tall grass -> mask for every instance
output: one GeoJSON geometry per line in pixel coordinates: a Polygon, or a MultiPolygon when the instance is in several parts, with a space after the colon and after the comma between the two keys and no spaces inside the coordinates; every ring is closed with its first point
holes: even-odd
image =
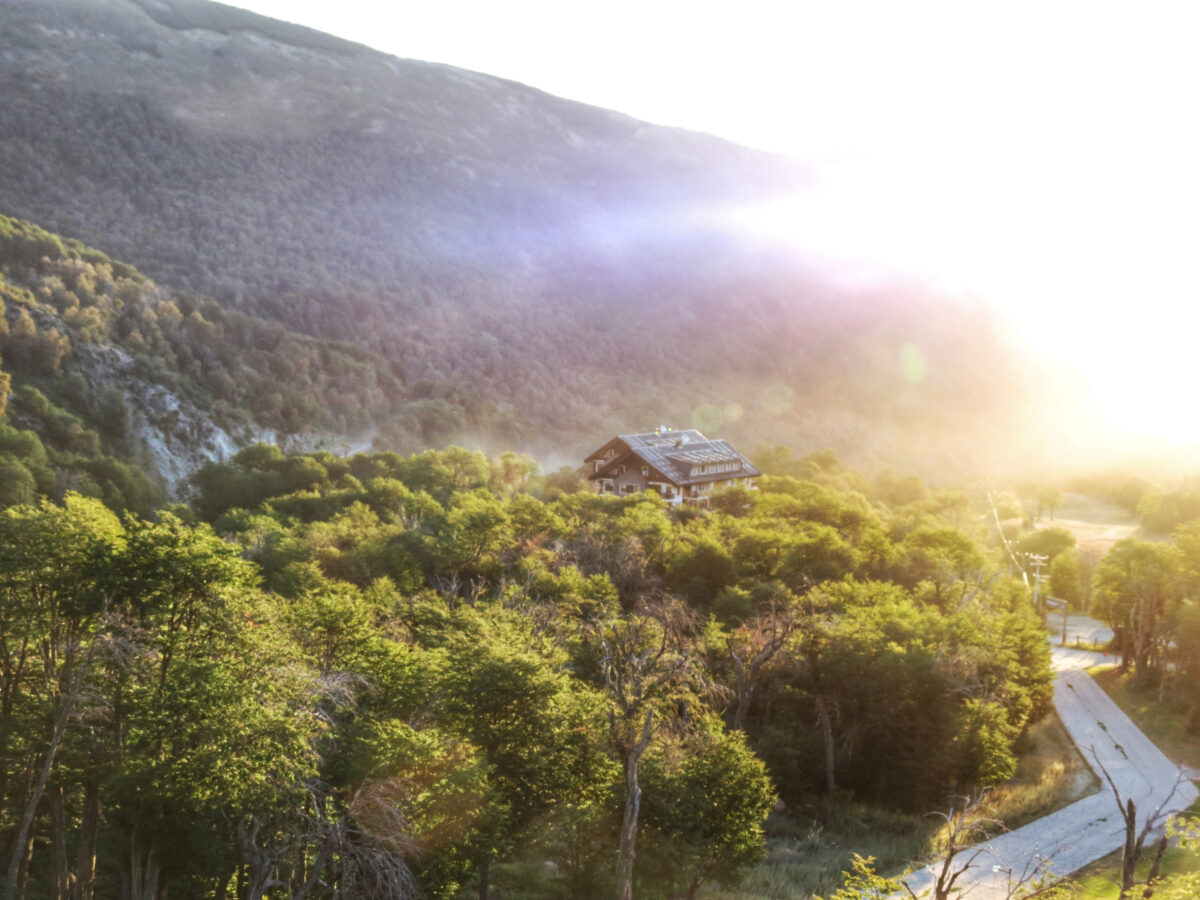
{"type": "Polygon", "coordinates": [[[1100,789],[1102,783],[1089,767],[1063,727],[1056,713],[1052,712],[1030,728],[1018,745],[1018,765],[1013,778],[989,792],[984,808],[987,815],[997,820],[1010,830],[1047,815],[1100,789]]]}
{"type": "Polygon", "coordinates": [[[708,892],[705,896],[727,900],[760,900],[764,898],[803,898],[830,893],[840,885],[842,872],[849,869],[853,853],[875,857],[878,870],[884,872],[900,870],[908,861],[926,855],[939,829],[939,821],[923,816],[890,812],[847,800],[827,800],[808,808],[805,822],[774,816],[768,823],[768,857],[750,872],[737,890],[708,892]]]}

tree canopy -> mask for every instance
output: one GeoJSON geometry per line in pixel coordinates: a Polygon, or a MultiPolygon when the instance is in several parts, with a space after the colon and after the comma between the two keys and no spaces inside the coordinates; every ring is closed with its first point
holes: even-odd
{"type": "Polygon", "coordinates": [[[62,503],[19,500],[0,513],[0,827],[11,889],[26,896],[65,896],[66,884],[87,884],[97,898],[124,884],[138,897],[177,896],[486,896],[519,878],[523,861],[552,861],[542,889],[557,896],[693,895],[705,884],[731,884],[762,855],[766,814],[836,791],[911,811],[933,808],[948,791],[995,784],[1012,774],[1016,739],[1050,702],[1046,645],[1027,597],[981,540],[987,520],[955,499],[904,489],[899,507],[859,491],[870,483],[825,457],[810,478],[765,476],[760,489],[714,499],[712,510],[670,510],[654,495],[611,497],[556,489],[539,500],[537,473],[515,456],[494,461],[460,448],[414,454],[290,454],[259,444],[196,474],[192,505],[119,518],[97,500],[67,493],[62,503]]]}

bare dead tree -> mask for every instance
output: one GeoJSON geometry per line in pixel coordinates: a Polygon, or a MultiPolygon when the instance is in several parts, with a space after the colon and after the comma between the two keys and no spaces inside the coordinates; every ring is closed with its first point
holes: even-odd
{"type": "Polygon", "coordinates": [[[598,627],[597,635],[603,654],[600,665],[610,702],[609,719],[611,740],[622,763],[626,788],[617,864],[618,900],[631,900],[633,872],[641,793],[638,777],[640,761],[657,731],[680,714],[680,709],[690,695],[696,679],[693,662],[684,647],[686,610],[668,603],[659,603],[598,627]]]}
{"type": "Polygon", "coordinates": [[[290,900],[304,900],[318,887],[336,896],[368,900],[414,900],[421,892],[408,864],[424,851],[412,837],[412,826],[404,811],[412,800],[412,784],[401,778],[367,781],[345,802],[333,802],[322,785],[315,783],[308,785],[309,800],[303,813],[293,814],[283,826],[287,838],[260,842],[259,835],[264,823],[252,814],[237,822],[236,837],[240,855],[248,870],[244,900],[260,900],[273,888],[289,886],[277,876],[282,861],[299,853],[305,857],[301,865],[294,864],[290,900]],[[314,847],[316,852],[310,862],[307,857],[314,847]]]}
{"type": "Polygon", "coordinates": [[[792,652],[798,667],[807,677],[814,700],[824,751],[826,790],[832,796],[836,790],[836,753],[834,729],[839,710],[831,691],[827,690],[824,670],[825,655],[832,642],[832,635],[835,625],[835,615],[829,605],[828,598],[822,591],[811,591],[804,597],[805,607],[802,620],[796,624],[792,652]]]}
{"type": "MultiPolygon", "coordinates": [[[[873,857],[852,856],[852,870],[843,872],[843,887],[832,895],[830,900],[892,900],[903,897],[913,900],[936,900],[971,895],[974,887],[958,885],[960,877],[976,864],[980,856],[991,852],[987,842],[992,825],[1004,830],[1002,824],[981,814],[985,794],[963,797],[946,813],[933,813],[947,822],[948,845],[946,857],[937,866],[926,869],[934,880],[930,886],[914,885],[912,872],[895,877],[880,876],[875,870],[873,857]]],[[[1053,876],[1048,867],[1048,858],[1035,854],[1019,872],[993,865],[992,872],[1006,874],[1006,885],[989,884],[988,896],[997,896],[995,889],[999,886],[1003,900],[1032,900],[1036,898],[1068,900],[1060,889],[1065,882],[1053,876]]]]}
{"type": "Polygon", "coordinates": [[[285,885],[273,876],[275,861],[274,855],[258,844],[258,836],[263,823],[258,817],[251,815],[238,820],[235,831],[236,843],[241,857],[247,868],[247,878],[245,900],[261,900],[269,889],[285,885]]]}
{"type": "Polygon", "coordinates": [[[484,579],[480,578],[464,579],[459,571],[452,571],[448,575],[436,574],[430,578],[435,591],[444,601],[449,611],[453,612],[461,602],[469,606],[474,607],[487,592],[487,585],[484,579]]]}
{"type": "Polygon", "coordinates": [[[1137,827],[1138,813],[1135,801],[1131,798],[1124,798],[1108,770],[1101,761],[1094,747],[1090,747],[1089,751],[1109,786],[1120,811],[1124,825],[1125,835],[1122,851],[1121,876],[1119,898],[1123,900],[1138,886],[1144,886],[1143,898],[1153,895],[1153,887],[1160,877],[1161,862],[1167,846],[1167,835],[1164,827],[1171,814],[1166,811],[1166,806],[1175,796],[1184,780],[1182,769],[1178,774],[1171,791],[1151,814],[1147,815],[1141,829],[1137,827]],[[1145,879],[1139,882],[1136,877],[1136,868],[1146,851],[1146,841],[1160,828],[1164,828],[1154,845],[1150,868],[1145,879]]]}
{"type": "Polygon", "coordinates": [[[991,835],[989,827],[1002,828],[1001,823],[984,815],[983,808],[986,792],[981,792],[972,796],[956,798],[948,812],[939,812],[931,814],[944,820],[947,828],[947,841],[944,858],[937,870],[933,888],[933,900],[949,900],[959,878],[975,864],[980,855],[986,852],[985,842],[991,835]]]}
{"type": "MultiPolygon", "coordinates": [[[[930,813],[945,822],[945,848],[937,863],[928,869],[932,882],[928,888],[914,887],[912,875],[902,877],[897,881],[910,900],[945,900],[970,893],[973,888],[960,886],[960,881],[970,869],[987,865],[987,858],[992,852],[991,839],[1006,829],[1002,822],[986,815],[987,791],[982,791],[976,794],[955,798],[948,811],[930,813]]],[[[1061,883],[1049,870],[1050,856],[1035,855],[1026,860],[1023,868],[1019,871],[996,865],[990,865],[992,874],[1005,874],[1005,883],[1001,888],[1005,900],[1026,899],[1053,895],[1061,883]]]]}
{"type": "Polygon", "coordinates": [[[339,888],[344,896],[374,900],[410,900],[419,896],[420,890],[406,860],[419,856],[421,849],[412,836],[412,827],[404,811],[411,801],[412,787],[405,779],[388,779],[364,784],[352,795],[343,827],[335,832],[339,839],[334,849],[340,862],[339,888]]]}
{"type": "Polygon", "coordinates": [[[732,728],[744,732],[751,701],[763,667],[785,647],[796,625],[793,611],[787,605],[772,601],[770,607],[739,628],[727,641],[728,649],[735,668],[737,701],[732,728]]]}

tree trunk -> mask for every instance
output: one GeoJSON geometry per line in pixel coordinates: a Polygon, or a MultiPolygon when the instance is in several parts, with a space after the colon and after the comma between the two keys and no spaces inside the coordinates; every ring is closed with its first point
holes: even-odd
{"type": "Polygon", "coordinates": [[[235,874],[236,866],[231,863],[218,877],[216,886],[213,895],[213,900],[227,900],[229,885],[235,874]]]}
{"type": "Polygon", "coordinates": [[[25,846],[29,840],[34,816],[50,778],[57,753],[60,749],[80,685],[78,681],[69,688],[54,727],[39,776],[33,790],[27,799],[18,830],[13,842],[13,850],[8,869],[5,887],[6,896],[13,897],[17,894],[18,873],[21,866],[21,859],[25,846]]]}
{"type": "Polygon", "coordinates": [[[626,760],[625,772],[626,794],[620,838],[618,861],[617,866],[618,900],[632,900],[632,883],[636,836],[640,806],[640,787],[638,783],[638,767],[640,760],[640,753],[631,752],[626,760]]]}
{"type": "Polygon", "coordinates": [[[13,897],[19,897],[24,898],[27,886],[29,871],[31,865],[34,847],[34,835],[31,830],[20,849],[21,855],[13,897]]]}
{"type": "Polygon", "coordinates": [[[291,900],[303,900],[318,881],[320,874],[333,853],[334,845],[332,838],[327,838],[322,844],[311,866],[307,880],[293,896],[291,900]]]}
{"type": "Polygon", "coordinates": [[[818,715],[823,737],[826,774],[826,785],[827,793],[832,796],[836,792],[835,771],[835,749],[831,717],[829,712],[828,703],[823,694],[818,694],[816,700],[818,715]]]}
{"type": "Polygon", "coordinates": [[[485,856],[479,868],[479,887],[478,894],[479,900],[488,900],[489,882],[490,858],[485,856]]]}
{"type": "Polygon", "coordinates": [[[135,832],[130,841],[130,847],[128,889],[128,900],[158,900],[160,892],[161,866],[152,848],[144,851],[135,832]]]}
{"type": "Polygon", "coordinates": [[[51,896],[54,900],[68,900],[70,887],[66,837],[65,792],[62,784],[54,784],[49,790],[52,861],[51,896]]]}
{"type": "Polygon", "coordinates": [[[1124,900],[1135,883],[1135,868],[1140,855],[1136,837],[1136,806],[1133,800],[1129,799],[1123,812],[1125,821],[1126,830],[1122,861],[1121,886],[1119,896],[1120,900],[1124,900]]]}
{"type": "Polygon", "coordinates": [[[100,817],[99,788],[96,783],[89,781],[84,786],[84,803],[79,835],[76,878],[72,893],[73,900],[92,900],[94,891],[96,868],[96,844],[100,817]]]}
{"type": "Polygon", "coordinates": [[[1160,874],[1162,860],[1167,846],[1167,838],[1165,834],[1156,842],[1155,855],[1146,878],[1145,887],[1142,894],[1143,900],[1148,900],[1153,897],[1160,874]]]}
{"type": "Polygon", "coordinates": [[[754,688],[754,676],[752,672],[748,673],[742,660],[733,649],[731,642],[730,653],[735,666],[737,681],[737,693],[738,699],[733,720],[732,729],[738,731],[744,731],[749,708],[754,688]]]}
{"type": "MultiPolygon", "coordinates": [[[[308,878],[308,862],[309,840],[305,837],[300,840],[296,852],[296,860],[291,872],[291,891],[293,895],[305,884],[308,878]]],[[[306,801],[306,812],[311,801],[306,801]]]]}
{"type": "Polygon", "coordinates": [[[237,837],[239,848],[249,870],[246,889],[244,894],[245,900],[261,900],[268,889],[281,884],[271,876],[272,862],[269,852],[257,844],[257,838],[261,825],[257,818],[252,816],[248,824],[244,819],[237,823],[237,837]]]}
{"type": "Polygon", "coordinates": [[[626,751],[625,759],[626,796],[624,806],[617,866],[617,900],[632,900],[632,881],[641,792],[638,780],[638,769],[641,757],[651,740],[653,711],[646,713],[640,740],[626,751]]]}
{"type": "Polygon", "coordinates": [[[738,702],[733,720],[732,729],[738,731],[744,731],[753,692],[753,684],[739,684],[738,693],[738,702]]]}

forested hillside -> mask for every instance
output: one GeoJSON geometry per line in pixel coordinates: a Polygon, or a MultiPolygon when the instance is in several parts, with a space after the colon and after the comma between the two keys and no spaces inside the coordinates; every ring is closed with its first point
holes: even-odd
{"type": "Polygon", "coordinates": [[[0,861],[18,897],[66,897],[69,884],[91,897],[380,897],[450,896],[612,897],[618,873],[630,873],[640,897],[688,896],[705,884],[734,883],[763,853],[767,815],[836,795],[919,812],[941,806],[947,793],[1001,782],[1014,771],[1014,743],[1051,699],[1047,646],[1023,586],[1001,573],[982,538],[986,521],[965,495],[886,477],[872,484],[825,452],[797,462],[807,477],[765,476],[761,491],[729,490],[709,510],[667,510],[656,496],[594,496],[565,474],[543,479],[530,461],[510,453],[493,460],[459,448],[415,454],[293,455],[259,444],[198,473],[194,505],[121,520],[90,498],[10,506],[0,514],[0,861]]]}
{"type": "MultiPolygon", "coordinates": [[[[1047,416],[1063,383],[1013,348],[978,302],[909,277],[808,252],[754,217],[780,200],[803,207],[817,176],[803,163],[567,101],[486,75],[404,59],[204,0],[0,0],[0,897],[4,900],[414,900],[418,898],[679,898],[746,889],[768,848],[850,869],[852,844],[879,823],[905,838],[877,852],[880,873],[938,854],[927,813],[1010,780],[1051,718],[1052,676],[1043,624],[1010,566],[1018,550],[1044,555],[1051,592],[1108,619],[1132,680],[1200,724],[1199,488],[1101,474],[1088,483],[1174,542],[1120,541],[1103,561],[1063,529],[1037,528],[1014,495],[977,488],[979,474],[1018,469],[1067,419],[1047,416]],[[764,473],[754,487],[718,490],[705,506],[668,507],[658,495],[594,495],[575,464],[612,435],[662,424],[693,426],[738,443],[764,473]]],[[[1077,787],[1059,762],[1010,808],[1019,817],[1039,815],[1077,787]]],[[[1033,480],[1016,492],[1053,512],[1063,494],[1033,480]]],[[[813,890],[833,891],[833,871],[816,874],[813,890]]]]}
{"type": "Polygon", "coordinates": [[[383,359],[361,347],[302,336],[279,325],[161,288],[130,267],[89,248],[0,215],[0,414],[8,404],[8,423],[0,427],[0,496],[6,504],[24,502],[38,494],[60,498],[67,489],[102,498],[112,506],[148,513],[163,495],[206,460],[226,457],[257,436],[368,434],[402,408],[403,386],[383,359]]]}
{"type": "Polygon", "coordinates": [[[742,228],[761,204],[806,196],[813,174],[800,163],[548,96],[531,88],[448,67],[397,59],[334,38],[201,0],[0,0],[0,168],[0,210],[78,239],[170,286],[311,335],[356,344],[384,357],[408,389],[405,409],[376,419],[389,446],[402,449],[460,441],[572,461],[607,433],[669,421],[719,432],[735,440],[838,447],[849,459],[963,471],[1005,458],[1050,384],[1015,355],[979,308],[919,284],[835,265],[742,228]]]}

